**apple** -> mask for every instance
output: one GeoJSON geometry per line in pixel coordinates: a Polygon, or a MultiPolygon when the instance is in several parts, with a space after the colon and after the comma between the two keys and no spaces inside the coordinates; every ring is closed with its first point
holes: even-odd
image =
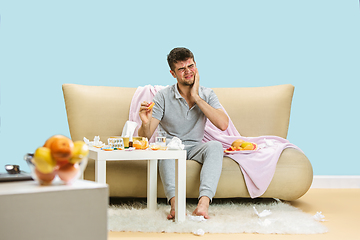
{"type": "Polygon", "coordinates": [[[43,173],[36,168],[35,171],[36,177],[37,175],[38,180],[41,185],[47,185],[51,184],[52,180],[54,179],[56,175],[55,171],[48,173],[43,173]]]}
{"type": "Polygon", "coordinates": [[[60,167],[57,171],[57,173],[60,179],[66,183],[68,183],[72,181],[76,176],[80,169],[80,167],[78,163],[72,164],[73,163],[68,163],[60,167]]]}

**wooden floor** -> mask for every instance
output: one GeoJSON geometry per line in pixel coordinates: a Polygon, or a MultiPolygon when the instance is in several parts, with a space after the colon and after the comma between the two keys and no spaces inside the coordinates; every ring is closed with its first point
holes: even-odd
{"type": "MultiPolygon", "coordinates": [[[[324,239],[329,240],[360,240],[360,189],[310,189],[303,197],[290,203],[294,206],[309,214],[313,215],[321,211],[327,221],[322,223],[329,228],[329,232],[324,234],[304,235],[279,235],[273,234],[269,235],[257,234],[206,234],[200,237],[202,239],[217,239],[236,240],[240,239],[244,240],[253,239],[270,240],[274,239],[279,240],[295,240],[299,239],[314,240],[312,239],[320,240],[324,239]]],[[[109,232],[108,236],[108,240],[132,239],[138,240],[143,239],[194,239],[199,237],[192,234],[158,233],[117,232],[109,232]]]]}

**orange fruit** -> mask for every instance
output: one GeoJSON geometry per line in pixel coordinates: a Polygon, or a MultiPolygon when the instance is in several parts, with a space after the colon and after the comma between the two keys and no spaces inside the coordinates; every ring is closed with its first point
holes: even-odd
{"type": "Polygon", "coordinates": [[[159,145],[152,145],[149,147],[153,150],[160,150],[161,146],[159,145]]]}
{"type": "Polygon", "coordinates": [[[72,156],[74,145],[71,139],[68,138],[62,135],[55,135],[51,137],[45,142],[44,147],[48,147],[51,151],[51,155],[56,161],[58,165],[63,165],[67,163],[72,156]]]}
{"type": "Polygon", "coordinates": [[[242,147],[241,146],[245,141],[241,139],[238,139],[234,141],[231,146],[233,147],[233,150],[238,150],[242,147]]]}
{"type": "Polygon", "coordinates": [[[141,149],[147,149],[149,147],[148,140],[147,138],[143,137],[141,141],[143,146],[142,145],[143,148],[141,149]]]}
{"type": "Polygon", "coordinates": [[[133,143],[133,147],[135,147],[135,149],[142,149],[143,144],[142,143],[141,141],[137,140],[136,139],[133,143]]]}
{"type": "Polygon", "coordinates": [[[62,138],[68,138],[62,135],[55,135],[53,136],[52,136],[46,140],[45,144],[42,146],[45,147],[50,148],[52,143],[55,139],[62,138]]]}
{"type": "Polygon", "coordinates": [[[155,104],[154,102],[150,102],[147,107],[149,109],[147,110],[151,110],[155,104]]]}
{"type": "Polygon", "coordinates": [[[135,140],[133,143],[133,147],[135,147],[135,149],[144,149],[148,148],[148,142],[146,138],[141,139],[143,140],[135,140]]]}

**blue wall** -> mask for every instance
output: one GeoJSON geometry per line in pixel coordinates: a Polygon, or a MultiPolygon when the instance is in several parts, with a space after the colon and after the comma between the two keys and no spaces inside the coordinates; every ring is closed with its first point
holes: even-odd
{"type": "Polygon", "coordinates": [[[0,160],[0,172],[4,172],[3,165],[8,163],[19,164],[24,171],[28,169],[22,158],[25,153],[32,152],[50,136],[56,134],[69,135],[67,120],[61,87],[62,83],[133,87],[149,84],[167,85],[175,82],[169,73],[165,57],[174,46],[186,46],[194,52],[200,73],[202,85],[209,87],[254,87],[292,83],[295,88],[288,139],[303,149],[312,163],[315,175],[360,175],[360,157],[355,151],[359,144],[359,124],[360,36],[360,17],[359,2],[346,0],[262,1],[129,1],[32,1],[0,0],[0,91],[1,95],[0,160]]]}

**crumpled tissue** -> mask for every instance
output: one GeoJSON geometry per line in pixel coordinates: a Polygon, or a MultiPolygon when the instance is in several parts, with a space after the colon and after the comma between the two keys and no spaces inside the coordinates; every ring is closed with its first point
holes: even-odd
{"type": "Polygon", "coordinates": [[[253,207],[254,211],[257,216],[261,218],[261,217],[265,217],[271,214],[273,213],[269,210],[265,210],[260,213],[259,213],[255,207],[254,205],[253,207]]]}
{"type": "Polygon", "coordinates": [[[208,220],[203,217],[205,216],[199,216],[187,215],[188,219],[192,221],[200,222],[204,222],[208,220]]]}
{"type": "Polygon", "coordinates": [[[322,216],[322,212],[318,212],[313,216],[314,220],[319,221],[319,222],[326,221],[324,218],[326,217],[323,215],[322,216]]]}
{"type": "Polygon", "coordinates": [[[271,147],[274,146],[274,142],[271,140],[264,138],[264,140],[267,146],[271,147]]]}
{"type": "Polygon", "coordinates": [[[272,225],[272,220],[265,218],[267,219],[261,219],[267,216],[272,214],[273,213],[269,210],[263,210],[260,214],[255,207],[254,205],[253,207],[254,211],[257,216],[259,217],[258,222],[258,224],[264,227],[269,226],[271,223],[272,225]]]}
{"type": "Polygon", "coordinates": [[[94,139],[94,141],[89,141],[85,136],[83,139],[85,143],[89,146],[99,147],[103,147],[105,145],[101,140],[100,142],[100,138],[99,136],[95,136],[94,139]]]}
{"type": "Polygon", "coordinates": [[[262,143],[258,145],[258,148],[261,149],[269,147],[271,147],[275,146],[275,143],[271,140],[264,138],[265,143],[262,143]]]}
{"type": "Polygon", "coordinates": [[[171,141],[167,144],[167,148],[170,150],[183,150],[185,146],[184,145],[180,139],[176,137],[173,137],[171,141]]]}
{"type": "Polygon", "coordinates": [[[194,235],[201,236],[205,234],[205,231],[203,229],[199,229],[197,230],[192,232],[194,235]]]}
{"type": "Polygon", "coordinates": [[[133,136],[135,130],[137,126],[137,123],[132,121],[127,121],[124,126],[123,128],[121,137],[129,137],[133,136]]]}

